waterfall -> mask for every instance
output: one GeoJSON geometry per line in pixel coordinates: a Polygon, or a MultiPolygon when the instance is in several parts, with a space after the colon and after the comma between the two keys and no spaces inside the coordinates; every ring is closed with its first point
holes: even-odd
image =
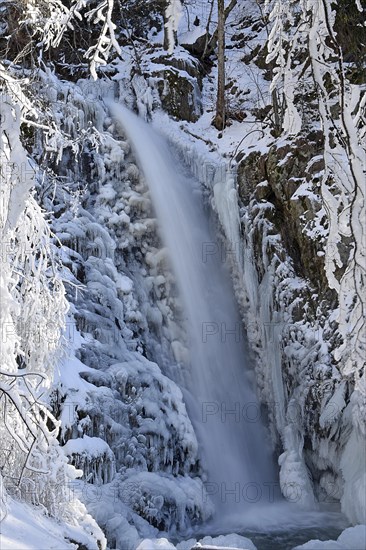
{"type": "Polygon", "coordinates": [[[183,303],[189,329],[190,353],[190,368],[185,381],[186,388],[185,397],[187,408],[202,448],[202,463],[207,474],[206,489],[214,502],[219,516],[241,515],[253,505],[270,502],[271,492],[276,481],[269,443],[260,416],[260,406],[251,382],[250,362],[229,274],[225,266],[224,255],[218,252],[217,240],[204,210],[200,195],[194,192],[194,187],[166,142],[154,129],[124,107],[111,102],[107,104],[113,117],[124,129],[131,143],[150,190],[153,203],[161,230],[162,238],[170,253],[171,262],[183,303]]]}

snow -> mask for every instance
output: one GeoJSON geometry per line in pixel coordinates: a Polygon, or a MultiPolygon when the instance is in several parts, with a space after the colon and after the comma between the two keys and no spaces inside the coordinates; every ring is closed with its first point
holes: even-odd
{"type": "MultiPolygon", "coordinates": [[[[355,426],[354,426],[341,456],[340,465],[345,483],[344,490],[341,499],[342,510],[355,522],[362,522],[366,523],[366,483],[365,460],[365,440],[363,436],[355,426]]],[[[352,408],[352,402],[357,398],[357,394],[351,397],[351,405],[348,406],[352,408]]]]}
{"type": "Polygon", "coordinates": [[[136,511],[140,510],[145,518],[166,526],[166,530],[170,532],[182,532],[190,526],[189,512],[194,512],[202,514],[202,521],[208,520],[214,510],[208,504],[205,508],[202,504],[203,487],[200,479],[194,479],[187,477],[179,477],[173,478],[169,476],[150,472],[141,472],[130,476],[126,482],[121,483],[120,492],[123,501],[136,511]]]}
{"type": "MultiPolygon", "coordinates": [[[[105,539],[100,530],[89,516],[90,527],[87,527],[87,518],[84,511],[85,519],[79,522],[85,521],[85,533],[81,529],[49,517],[42,508],[36,508],[13,500],[9,498],[7,503],[8,509],[7,515],[0,524],[0,542],[1,550],[75,550],[81,545],[85,545],[91,550],[100,550],[95,534],[97,535],[101,543],[101,548],[106,549],[105,539]]],[[[76,507],[75,509],[75,518],[79,515],[76,507]]]]}
{"type": "Polygon", "coordinates": [[[124,275],[119,275],[116,284],[117,289],[126,294],[128,294],[132,291],[133,287],[133,281],[128,277],[124,275]]]}
{"type": "Polygon", "coordinates": [[[226,549],[229,548],[240,550],[256,550],[256,546],[252,542],[251,540],[247,538],[240,535],[234,534],[230,534],[228,535],[224,535],[213,537],[207,536],[199,540],[196,545],[191,548],[197,548],[197,549],[201,546],[211,550],[218,548],[226,549]]]}
{"type": "Polygon", "coordinates": [[[345,390],[345,383],[341,382],[338,386],[336,390],[328,402],[320,417],[319,422],[320,426],[324,427],[333,422],[337,419],[342,412],[346,405],[344,398],[345,390]],[[332,414],[328,414],[331,412],[332,414]]]}
{"type": "Polygon", "coordinates": [[[255,546],[250,539],[233,533],[234,534],[215,536],[217,537],[206,536],[198,540],[194,539],[193,538],[179,543],[175,546],[165,538],[153,539],[144,539],[135,550],[190,550],[202,548],[206,550],[257,550],[255,546]]]}
{"type": "Polygon", "coordinates": [[[137,550],[175,550],[175,548],[166,538],[163,538],[159,539],[145,539],[140,543],[136,549],[137,550]]]}
{"type": "Polygon", "coordinates": [[[82,438],[72,439],[68,440],[63,447],[64,452],[69,455],[76,454],[83,455],[81,454],[87,455],[92,459],[96,459],[104,455],[105,459],[113,459],[113,454],[109,446],[105,441],[100,438],[96,437],[90,437],[84,434],[82,438]]]}
{"type": "Polygon", "coordinates": [[[356,525],[356,526],[345,529],[337,539],[336,541],[332,540],[325,541],[315,540],[311,540],[304,544],[293,549],[294,550],[363,550],[366,546],[366,525],[356,525]]]}
{"type": "Polygon", "coordinates": [[[9,506],[9,508],[6,518],[2,522],[0,528],[1,550],[18,550],[21,548],[25,550],[45,550],[52,549],[63,550],[76,549],[76,545],[70,543],[65,540],[62,527],[58,526],[56,521],[49,519],[40,512],[35,510],[31,507],[20,503],[15,503],[9,506]]]}
{"type": "Polygon", "coordinates": [[[194,26],[193,30],[179,34],[179,40],[180,44],[194,44],[200,37],[205,35],[206,33],[206,29],[200,26],[194,26]]]}

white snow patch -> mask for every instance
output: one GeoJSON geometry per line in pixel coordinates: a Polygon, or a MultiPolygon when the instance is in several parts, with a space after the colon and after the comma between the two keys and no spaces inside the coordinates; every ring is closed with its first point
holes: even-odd
{"type": "Polygon", "coordinates": [[[203,27],[199,26],[195,26],[193,30],[181,34],[179,38],[179,42],[182,44],[194,44],[200,37],[205,35],[206,31],[203,27]]]}
{"type": "MultiPolygon", "coordinates": [[[[0,525],[0,550],[76,550],[80,544],[84,545],[90,550],[99,550],[96,534],[101,541],[103,550],[106,548],[106,542],[100,530],[90,516],[84,514],[86,521],[78,522],[83,524],[91,534],[86,534],[80,527],[76,527],[46,516],[42,509],[36,508],[26,504],[9,499],[8,506],[8,513],[0,525]],[[71,543],[70,539],[78,543],[76,544],[71,543]]],[[[83,511],[85,512],[85,507],[79,503],[80,510],[75,509],[76,515],[83,511]]]]}
{"type": "Polygon", "coordinates": [[[312,540],[300,546],[298,546],[293,550],[364,550],[366,547],[366,525],[356,525],[356,526],[345,529],[338,538],[337,541],[331,540],[326,541],[312,540]]]}
{"type": "Polygon", "coordinates": [[[165,538],[160,538],[162,539],[144,539],[139,545],[136,550],[175,550],[175,546],[171,543],[165,538]]]}

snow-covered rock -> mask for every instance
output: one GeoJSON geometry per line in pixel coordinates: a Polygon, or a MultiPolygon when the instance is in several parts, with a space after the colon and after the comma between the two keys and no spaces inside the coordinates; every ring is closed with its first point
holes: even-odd
{"type": "Polygon", "coordinates": [[[206,536],[198,540],[192,539],[178,543],[176,547],[179,550],[200,550],[198,549],[207,550],[228,550],[229,548],[235,550],[257,550],[257,548],[250,539],[234,533],[233,534],[214,536],[216,537],[206,536]]]}
{"type": "Polygon", "coordinates": [[[366,525],[356,525],[356,526],[348,528],[342,532],[340,536],[335,540],[322,541],[318,540],[312,540],[300,546],[298,546],[293,550],[363,550],[366,546],[366,525]]]}

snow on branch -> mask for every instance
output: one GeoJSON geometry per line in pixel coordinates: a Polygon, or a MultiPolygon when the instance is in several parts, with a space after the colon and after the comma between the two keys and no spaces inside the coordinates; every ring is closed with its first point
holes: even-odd
{"type": "Polygon", "coordinates": [[[104,0],[95,8],[89,11],[86,15],[87,20],[92,21],[94,24],[103,23],[103,27],[96,44],[90,47],[85,54],[85,56],[90,62],[90,67],[91,73],[94,79],[97,80],[96,68],[101,65],[106,65],[112,46],[118,54],[121,54],[121,50],[115,36],[116,25],[112,21],[112,15],[114,4],[114,0],[104,0]]]}
{"type": "Polygon", "coordinates": [[[278,93],[285,108],[282,123],[284,132],[290,135],[296,135],[301,131],[302,120],[295,103],[295,93],[298,89],[300,76],[304,71],[306,64],[306,60],[299,62],[300,52],[306,49],[307,33],[306,15],[299,10],[298,0],[266,0],[265,6],[269,13],[269,21],[272,25],[268,40],[268,54],[266,60],[268,64],[274,63],[273,74],[271,89],[272,94],[278,93]]]}
{"type": "Polygon", "coordinates": [[[33,24],[36,31],[42,36],[42,40],[46,48],[54,47],[58,47],[66,30],[69,29],[74,30],[73,21],[75,19],[82,20],[81,10],[86,6],[86,0],[80,0],[74,1],[69,8],[61,0],[50,0],[45,6],[37,5],[33,2],[27,5],[27,14],[29,18],[29,22],[33,24]],[[47,16],[43,15],[46,7],[47,16]]]}
{"type": "Polygon", "coordinates": [[[86,0],[73,0],[68,8],[62,0],[51,0],[45,4],[47,15],[43,15],[45,10],[33,4],[27,5],[27,13],[28,19],[35,29],[35,32],[42,37],[42,42],[46,49],[59,46],[66,30],[75,30],[75,20],[81,21],[85,20],[91,22],[95,25],[102,24],[102,29],[99,34],[97,42],[86,51],[85,56],[89,61],[91,73],[94,79],[97,79],[96,69],[102,65],[106,65],[110,53],[113,48],[118,54],[122,53],[115,35],[116,26],[112,20],[112,15],[114,7],[114,0],[103,0],[97,4],[97,6],[83,13],[86,7],[90,8],[90,3],[86,0]]]}
{"type": "Polygon", "coordinates": [[[309,36],[309,49],[314,79],[318,92],[320,111],[325,137],[325,154],[326,170],[322,184],[322,194],[329,221],[329,235],[326,250],[326,271],[330,286],[338,291],[339,299],[339,309],[338,322],[343,344],[336,353],[336,359],[342,362],[344,374],[354,374],[358,386],[360,367],[365,366],[365,355],[366,307],[365,292],[366,274],[365,209],[366,187],[366,147],[364,125],[360,122],[365,113],[365,90],[348,82],[344,68],[342,52],[333,29],[335,13],[329,0],[307,0],[306,7],[311,16],[311,24],[309,36]],[[333,116],[330,107],[336,101],[339,107],[340,115],[338,119],[333,116]],[[341,255],[342,248],[347,250],[347,256],[341,255]]]}
{"type": "Polygon", "coordinates": [[[21,106],[16,104],[9,95],[4,94],[0,107],[1,126],[0,141],[0,243],[1,264],[0,285],[1,298],[0,319],[0,438],[7,455],[6,460],[1,463],[3,477],[20,482],[25,475],[40,487],[36,498],[48,507],[49,513],[56,513],[57,503],[48,501],[52,495],[49,485],[69,476],[69,467],[56,439],[60,423],[51,414],[48,398],[58,357],[67,306],[64,289],[52,259],[50,247],[50,230],[41,210],[32,196],[31,192],[36,176],[36,172],[20,141],[21,106]]]}
{"type": "Polygon", "coordinates": [[[35,118],[38,116],[36,111],[29,97],[25,94],[24,90],[26,85],[29,84],[29,79],[25,78],[21,79],[17,79],[12,76],[7,68],[0,62],[0,100],[6,102],[6,97],[8,96],[14,104],[18,105],[24,113],[35,118]],[[1,90],[4,87],[4,91],[1,90]]]}

